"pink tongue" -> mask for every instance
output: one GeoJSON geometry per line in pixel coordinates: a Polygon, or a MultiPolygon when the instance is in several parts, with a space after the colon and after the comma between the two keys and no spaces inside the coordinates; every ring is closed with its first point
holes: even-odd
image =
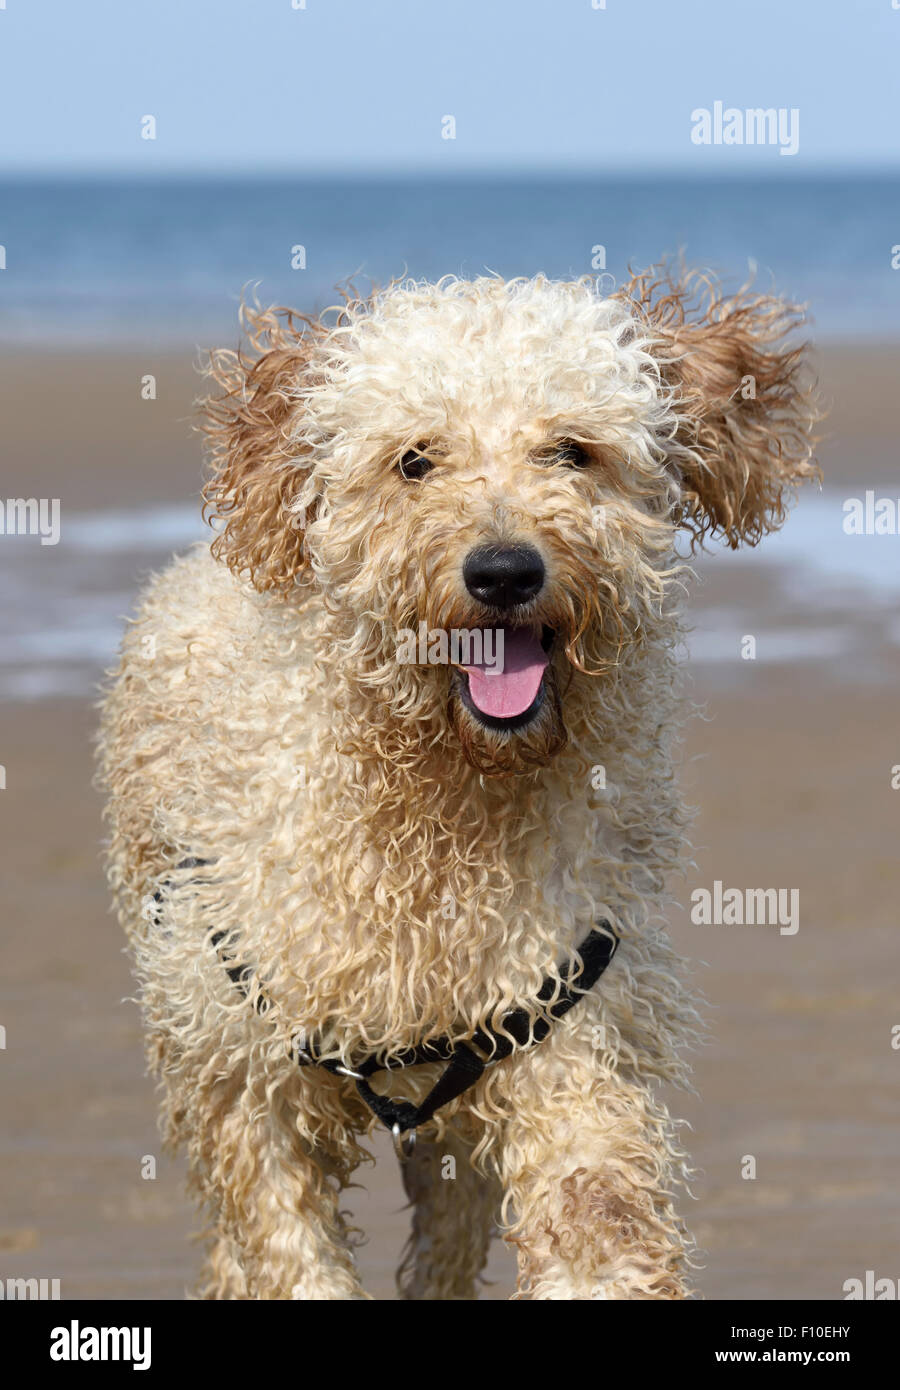
{"type": "Polygon", "coordinates": [[[532,632],[524,628],[506,628],[503,633],[502,662],[500,658],[499,638],[495,636],[495,653],[498,658],[494,666],[486,666],[484,662],[464,667],[469,679],[469,690],[472,701],[481,712],[494,718],[512,718],[524,712],[535,700],[549,658],[532,632]]]}

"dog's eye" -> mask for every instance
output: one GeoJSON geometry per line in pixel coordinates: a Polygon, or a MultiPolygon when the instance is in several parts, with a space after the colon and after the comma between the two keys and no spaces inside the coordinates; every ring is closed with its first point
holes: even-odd
{"type": "Polygon", "coordinates": [[[580,469],[585,468],[590,464],[590,457],[584,447],[572,440],[564,440],[559,443],[554,452],[554,461],[568,467],[580,469]]]}
{"type": "Polygon", "coordinates": [[[591,458],[586,449],[576,441],[568,439],[563,439],[548,444],[540,449],[532,457],[532,461],[547,467],[557,465],[577,469],[587,468],[591,462],[591,458]]]}
{"type": "Polygon", "coordinates": [[[398,468],[403,478],[409,481],[421,480],[433,467],[432,461],[418,450],[414,449],[407,452],[399,461],[398,468]]]}

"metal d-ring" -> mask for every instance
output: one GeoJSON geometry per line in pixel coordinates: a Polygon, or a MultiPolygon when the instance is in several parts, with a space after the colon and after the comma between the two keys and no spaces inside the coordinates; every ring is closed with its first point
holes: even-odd
{"type": "Polygon", "coordinates": [[[338,1065],[333,1068],[335,1072],[353,1079],[359,1081],[365,1080],[365,1077],[360,1073],[352,1070],[341,1065],[338,1065]]]}
{"type": "Polygon", "coordinates": [[[399,1161],[406,1162],[412,1155],[416,1146],[417,1133],[415,1128],[401,1133],[399,1123],[395,1122],[391,1131],[395,1153],[399,1161]]]}

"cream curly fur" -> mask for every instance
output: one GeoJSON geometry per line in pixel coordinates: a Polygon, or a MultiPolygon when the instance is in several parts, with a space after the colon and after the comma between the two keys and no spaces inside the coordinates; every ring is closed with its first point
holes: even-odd
{"type": "MultiPolygon", "coordinates": [[[[271,311],[249,313],[250,354],[213,353],[208,370],[221,389],[205,408],[213,461],[206,499],[218,533],[151,583],[106,696],[101,750],[111,829],[109,876],[140,979],[151,1063],[163,1082],[167,1137],[188,1150],[194,1187],[213,1221],[205,1297],[362,1299],[340,1200],[374,1123],[351,1081],[295,1061],[301,1035],[346,1064],[374,1052],[388,1056],[442,1033],[463,1040],[562,972],[591,924],[606,917],[622,938],[614,963],[543,1043],[500,1062],[424,1130],[403,1176],[416,1213],[400,1282],[408,1298],[472,1298],[495,1223],[518,1250],[520,1297],[547,1299],[678,1298],[687,1295],[690,1243],[672,1205],[686,1162],[655,1083],[687,1080],[683,1053],[699,1021],[663,925],[667,877],[685,860],[685,816],[672,771],[683,710],[675,660],[685,568],[674,556],[677,529],[754,541],[782,520],[784,491],[815,472],[810,455],[815,403],[800,348],[786,345],[797,311],[747,289],[729,298],[702,277],[638,278],[612,299],[585,282],[475,280],[397,284],[311,323],[271,311]],[[556,632],[543,707],[521,732],[489,731],[461,699],[455,670],[397,663],[399,629],[479,627],[487,618],[462,581],[462,563],[473,546],[518,542],[538,548],[547,581],[520,621],[556,632]],[[413,447],[434,464],[425,478],[405,480],[396,464],[413,447]],[[248,971],[249,999],[229,978],[221,944],[248,971]],[[582,445],[586,467],[567,467],[560,440],[582,445]]],[[[433,1068],[417,1069],[375,1084],[415,1100],[434,1082],[433,1068]]]]}

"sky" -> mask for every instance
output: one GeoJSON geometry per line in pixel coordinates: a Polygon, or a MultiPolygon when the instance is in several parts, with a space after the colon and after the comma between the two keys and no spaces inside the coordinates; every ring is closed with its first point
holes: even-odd
{"type": "Polygon", "coordinates": [[[304,0],[230,0],[0,0],[0,172],[41,173],[382,173],[584,170],[784,173],[900,166],[900,0],[604,0],[520,0],[304,0]],[[786,158],[774,146],[700,146],[691,142],[691,113],[718,101],[726,106],[792,108],[799,112],[799,152],[786,158]],[[141,139],[142,117],[155,117],[156,139],[141,139]],[[441,138],[445,116],[455,118],[455,140],[441,138]]]}

